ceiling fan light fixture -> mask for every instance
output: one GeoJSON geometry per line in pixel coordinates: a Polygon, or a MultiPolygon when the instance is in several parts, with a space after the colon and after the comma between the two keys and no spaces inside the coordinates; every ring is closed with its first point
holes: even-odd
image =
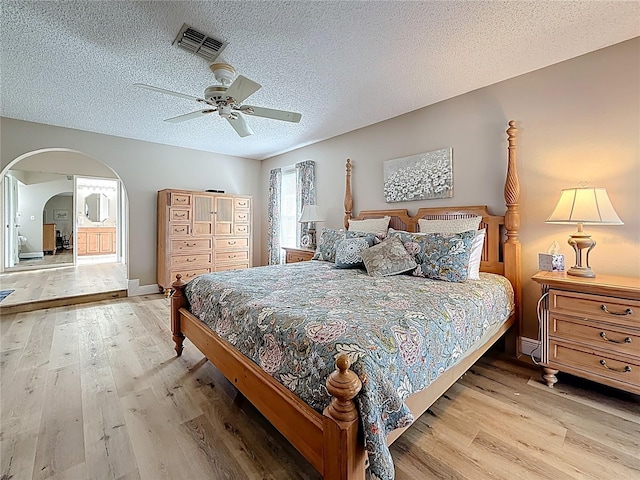
{"type": "Polygon", "coordinates": [[[215,63],[210,66],[211,71],[213,72],[215,77],[217,81],[226,86],[231,84],[236,74],[236,71],[234,67],[228,64],[224,63],[215,63]]]}

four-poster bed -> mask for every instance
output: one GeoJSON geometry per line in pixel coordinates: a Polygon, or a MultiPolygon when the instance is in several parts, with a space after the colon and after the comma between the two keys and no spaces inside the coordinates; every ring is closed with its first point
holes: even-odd
{"type": "MultiPolygon", "coordinates": [[[[236,387],[300,452],[326,479],[364,479],[367,463],[367,455],[362,433],[358,433],[362,423],[354,400],[361,390],[371,379],[360,371],[360,376],[351,370],[351,359],[345,353],[336,355],[336,369],[326,380],[326,389],[332,398],[322,414],[273,377],[273,370],[267,371],[243,354],[228,341],[192,313],[185,292],[185,285],[179,277],[173,285],[175,291],[171,301],[171,326],[176,353],[181,356],[184,337],[189,339],[236,387]]],[[[346,167],[345,228],[350,219],[366,219],[390,216],[390,228],[416,233],[419,219],[462,218],[472,216],[482,216],[481,227],[487,230],[482,254],[481,271],[506,277],[513,289],[513,308],[505,320],[498,323],[461,359],[442,372],[425,388],[405,397],[404,403],[414,418],[418,417],[472,366],[482,354],[510,329],[515,331],[519,323],[521,290],[520,275],[519,213],[518,209],[519,187],[515,162],[515,126],[512,120],[507,131],[509,146],[507,176],[504,193],[507,210],[504,216],[491,215],[485,206],[422,208],[413,216],[403,209],[361,211],[358,216],[352,217],[353,201],[351,190],[351,164],[348,159],[346,167]]],[[[409,425],[389,432],[386,441],[389,446],[409,425]]],[[[298,263],[283,268],[300,268],[298,263]]],[[[225,294],[218,297],[221,303],[225,294]]]]}

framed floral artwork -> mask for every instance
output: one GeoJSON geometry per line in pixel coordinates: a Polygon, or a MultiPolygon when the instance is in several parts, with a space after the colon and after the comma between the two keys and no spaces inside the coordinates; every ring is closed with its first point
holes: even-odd
{"type": "Polygon", "coordinates": [[[448,198],[453,197],[452,149],[447,148],[386,161],[383,165],[384,173],[384,195],[386,203],[429,199],[448,198]]]}

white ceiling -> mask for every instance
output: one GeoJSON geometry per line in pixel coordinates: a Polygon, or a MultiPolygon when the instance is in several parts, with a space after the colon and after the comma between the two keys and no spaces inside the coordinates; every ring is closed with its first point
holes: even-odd
{"type": "Polygon", "coordinates": [[[2,1],[2,21],[0,37],[1,116],[250,158],[262,159],[371,124],[640,35],[640,1],[426,1],[420,2],[344,1],[340,2],[208,1],[142,2],[134,1],[2,1]],[[197,96],[202,95],[205,87],[216,83],[206,61],[170,45],[183,23],[231,43],[219,58],[235,66],[238,72],[264,86],[245,103],[303,113],[301,123],[295,124],[247,116],[247,122],[256,134],[240,139],[224,119],[211,115],[179,124],[164,123],[162,119],[199,109],[197,103],[132,87],[138,81],[197,96]]]}

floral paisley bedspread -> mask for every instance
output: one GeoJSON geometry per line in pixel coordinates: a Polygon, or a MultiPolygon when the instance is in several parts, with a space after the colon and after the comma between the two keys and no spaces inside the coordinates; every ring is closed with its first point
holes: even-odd
{"type": "Polygon", "coordinates": [[[310,261],[203,275],[191,280],[186,289],[192,313],[254,362],[320,413],[328,405],[330,398],[325,386],[326,377],[335,369],[335,360],[340,353],[348,353],[354,362],[352,368],[365,382],[357,399],[370,463],[369,478],[388,480],[394,479],[394,467],[385,437],[391,430],[411,424],[413,417],[403,400],[411,394],[425,388],[443,372],[462,358],[485,331],[494,330],[508,318],[513,308],[513,293],[509,282],[502,276],[482,273],[480,280],[454,283],[402,275],[387,277],[370,277],[360,269],[337,269],[329,262],[310,261]]]}

